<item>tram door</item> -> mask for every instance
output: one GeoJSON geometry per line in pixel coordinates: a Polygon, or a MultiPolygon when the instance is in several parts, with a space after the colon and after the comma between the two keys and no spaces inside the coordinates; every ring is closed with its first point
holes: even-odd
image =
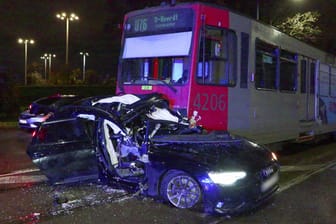
{"type": "Polygon", "coordinates": [[[301,77],[301,94],[304,95],[303,103],[304,111],[302,115],[300,120],[304,122],[314,121],[315,119],[316,97],[316,81],[317,61],[313,59],[309,58],[303,57],[300,64],[301,68],[301,73],[300,71],[301,77]]]}

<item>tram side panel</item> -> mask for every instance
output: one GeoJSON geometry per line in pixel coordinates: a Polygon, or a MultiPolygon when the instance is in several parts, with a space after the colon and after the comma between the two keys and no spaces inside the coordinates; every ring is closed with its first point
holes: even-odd
{"type": "Polygon", "coordinates": [[[318,103],[317,107],[318,113],[316,129],[317,134],[321,134],[329,132],[335,132],[336,128],[336,81],[335,83],[336,77],[336,69],[335,65],[330,65],[321,63],[319,67],[318,86],[318,103]]]}
{"type": "Polygon", "coordinates": [[[230,28],[236,31],[238,37],[242,38],[241,32],[249,34],[248,64],[247,81],[245,86],[240,84],[244,82],[244,75],[241,73],[245,71],[240,68],[244,65],[242,54],[243,50],[241,50],[242,44],[241,39],[238,40],[238,79],[236,87],[229,89],[229,111],[228,122],[230,131],[256,140],[261,143],[267,143],[288,140],[296,137],[298,130],[297,98],[294,92],[286,93],[281,93],[276,90],[278,89],[257,88],[255,83],[256,45],[255,40],[258,38],[274,44],[276,38],[273,34],[271,29],[242,16],[238,15],[234,13],[230,13],[230,28]]]}
{"type": "MultiPolygon", "coordinates": [[[[322,51],[279,32],[272,28],[256,22],[254,22],[252,28],[252,42],[261,39],[277,47],[280,52],[279,57],[281,61],[282,52],[291,52],[299,58],[305,56],[308,62],[305,77],[301,68],[301,63],[297,58],[297,73],[295,89],[292,91],[283,91],[281,88],[281,72],[282,61],[280,67],[277,71],[277,84],[275,90],[269,91],[269,94],[265,94],[265,91],[257,88],[251,88],[251,103],[255,108],[257,112],[256,120],[254,128],[265,126],[267,131],[277,139],[281,141],[286,140],[298,139],[303,136],[313,136],[334,131],[333,118],[330,108],[326,104],[333,102],[329,88],[333,89],[334,84],[330,81],[331,72],[323,71],[328,69],[323,68],[323,63],[327,63],[327,54],[322,51]],[[265,117],[265,121],[259,120],[258,113],[261,117],[265,117]],[[306,91],[302,91],[302,85],[305,85],[306,91]],[[301,81],[306,78],[306,82],[301,81]],[[329,116],[330,123],[327,122],[329,116]]],[[[256,66],[253,72],[257,72],[256,66]]],[[[253,63],[255,67],[257,63],[253,63]]],[[[258,60],[255,57],[254,61],[258,60]]]]}
{"type": "MultiPolygon", "coordinates": [[[[261,143],[270,143],[298,139],[301,135],[312,134],[318,134],[332,131],[332,125],[321,122],[319,106],[321,97],[319,97],[319,62],[326,62],[326,53],[280,32],[272,27],[230,12],[228,21],[230,30],[235,32],[237,39],[237,77],[235,85],[226,87],[199,85],[192,105],[196,108],[210,109],[200,104],[202,96],[211,99],[215,96],[227,96],[227,103],[225,108],[226,114],[215,117],[206,112],[202,117],[209,115],[213,121],[218,125],[214,128],[223,127],[232,133],[254,139],[261,143]],[[301,58],[306,58],[307,64],[305,77],[301,72],[301,58]],[[306,85],[306,90],[302,91],[302,85],[306,85]],[[306,78],[305,83],[300,80],[306,78]],[[259,75],[267,70],[266,74],[259,75]],[[248,41],[246,45],[246,36],[248,41]],[[221,119],[219,123],[217,119],[221,119]]],[[[222,26],[225,13],[205,7],[204,13],[207,25],[214,26],[222,26]],[[213,11],[210,15],[208,11],[213,11]]],[[[213,100],[205,100],[217,114],[217,104],[213,104],[213,100]]],[[[328,96],[328,104],[334,105],[328,96]]]]}
{"type": "Polygon", "coordinates": [[[251,130],[251,122],[253,115],[251,108],[251,104],[250,97],[251,93],[249,90],[249,75],[252,68],[252,63],[250,62],[253,52],[251,51],[250,40],[251,20],[236,14],[230,12],[230,28],[236,33],[237,39],[237,75],[236,86],[228,88],[228,129],[231,133],[238,134],[242,136],[251,137],[253,133],[251,130]]]}

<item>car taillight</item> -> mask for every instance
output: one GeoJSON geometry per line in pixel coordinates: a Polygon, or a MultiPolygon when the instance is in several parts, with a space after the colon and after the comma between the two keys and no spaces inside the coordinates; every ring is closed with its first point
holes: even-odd
{"type": "Polygon", "coordinates": [[[46,135],[47,131],[48,130],[41,128],[43,129],[37,130],[35,130],[32,135],[33,139],[34,138],[39,142],[44,142],[45,140],[46,135]]]}
{"type": "Polygon", "coordinates": [[[30,111],[32,108],[32,104],[30,104],[28,108],[30,111]]]}

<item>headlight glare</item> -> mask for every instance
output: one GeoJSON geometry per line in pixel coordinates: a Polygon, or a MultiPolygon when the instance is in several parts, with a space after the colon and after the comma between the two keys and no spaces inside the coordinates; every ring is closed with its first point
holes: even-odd
{"type": "Polygon", "coordinates": [[[208,174],[212,181],[217,184],[228,186],[232,185],[237,181],[246,177],[246,172],[242,171],[236,171],[234,172],[211,172],[208,174]]]}

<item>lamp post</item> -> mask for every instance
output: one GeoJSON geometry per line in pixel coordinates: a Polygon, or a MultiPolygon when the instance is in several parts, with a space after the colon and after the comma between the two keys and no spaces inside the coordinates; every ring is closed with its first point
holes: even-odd
{"type": "Polygon", "coordinates": [[[66,24],[66,51],[65,64],[68,65],[68,61],[69,47],[69,23],[70,21],[74,21],[79,19],[79,17],[75,14],[74,13],[68,14],[64,12],[61,13],[56,15],[57,18],[63,20],[65,20],[66,24]]]}
{"type": "Polygon", "coordinates": [[[19,44],[24,44],[24,53],[25,51],[24,56],[25,56],[24,63],[25,66],[24,71],[25,80],[24,82],[26,86],[27,84],[27,64],[28,48],[28,44],[34,44],[34,40],[32,39],[25,39],[19,38],[18,41],[19,44]]]}
{"type": "Polygon", "coordinates": [[[54,54],[47,54],[47,57],[49,61],[49,78],[51,75],[51,64],[52,58],[55,58],[57,56],[54,54]]]}
{"type": "Polygon", "coordinates": [[[259,20],[259,16],[260,12],[259,11],[260,9],[259,0],[256,0],[256,8],[257,6],[256,13],[256,19],[259,20]]]}
{"type": "Polygon", "coordinates": [[[89,56],[88,52],[80,52],[80,56],[81,54],[83,58],[83,81],[85,81],[85,69],[86,61],[86,57],[89,56]]]}
{"type": "Polygon", "coordinates": [[[47,54],[44,54],[44,55],[40,57],[43,61],[44,59],[44,79],[47,80],[47,62],[48,58],[47,54]]]}

